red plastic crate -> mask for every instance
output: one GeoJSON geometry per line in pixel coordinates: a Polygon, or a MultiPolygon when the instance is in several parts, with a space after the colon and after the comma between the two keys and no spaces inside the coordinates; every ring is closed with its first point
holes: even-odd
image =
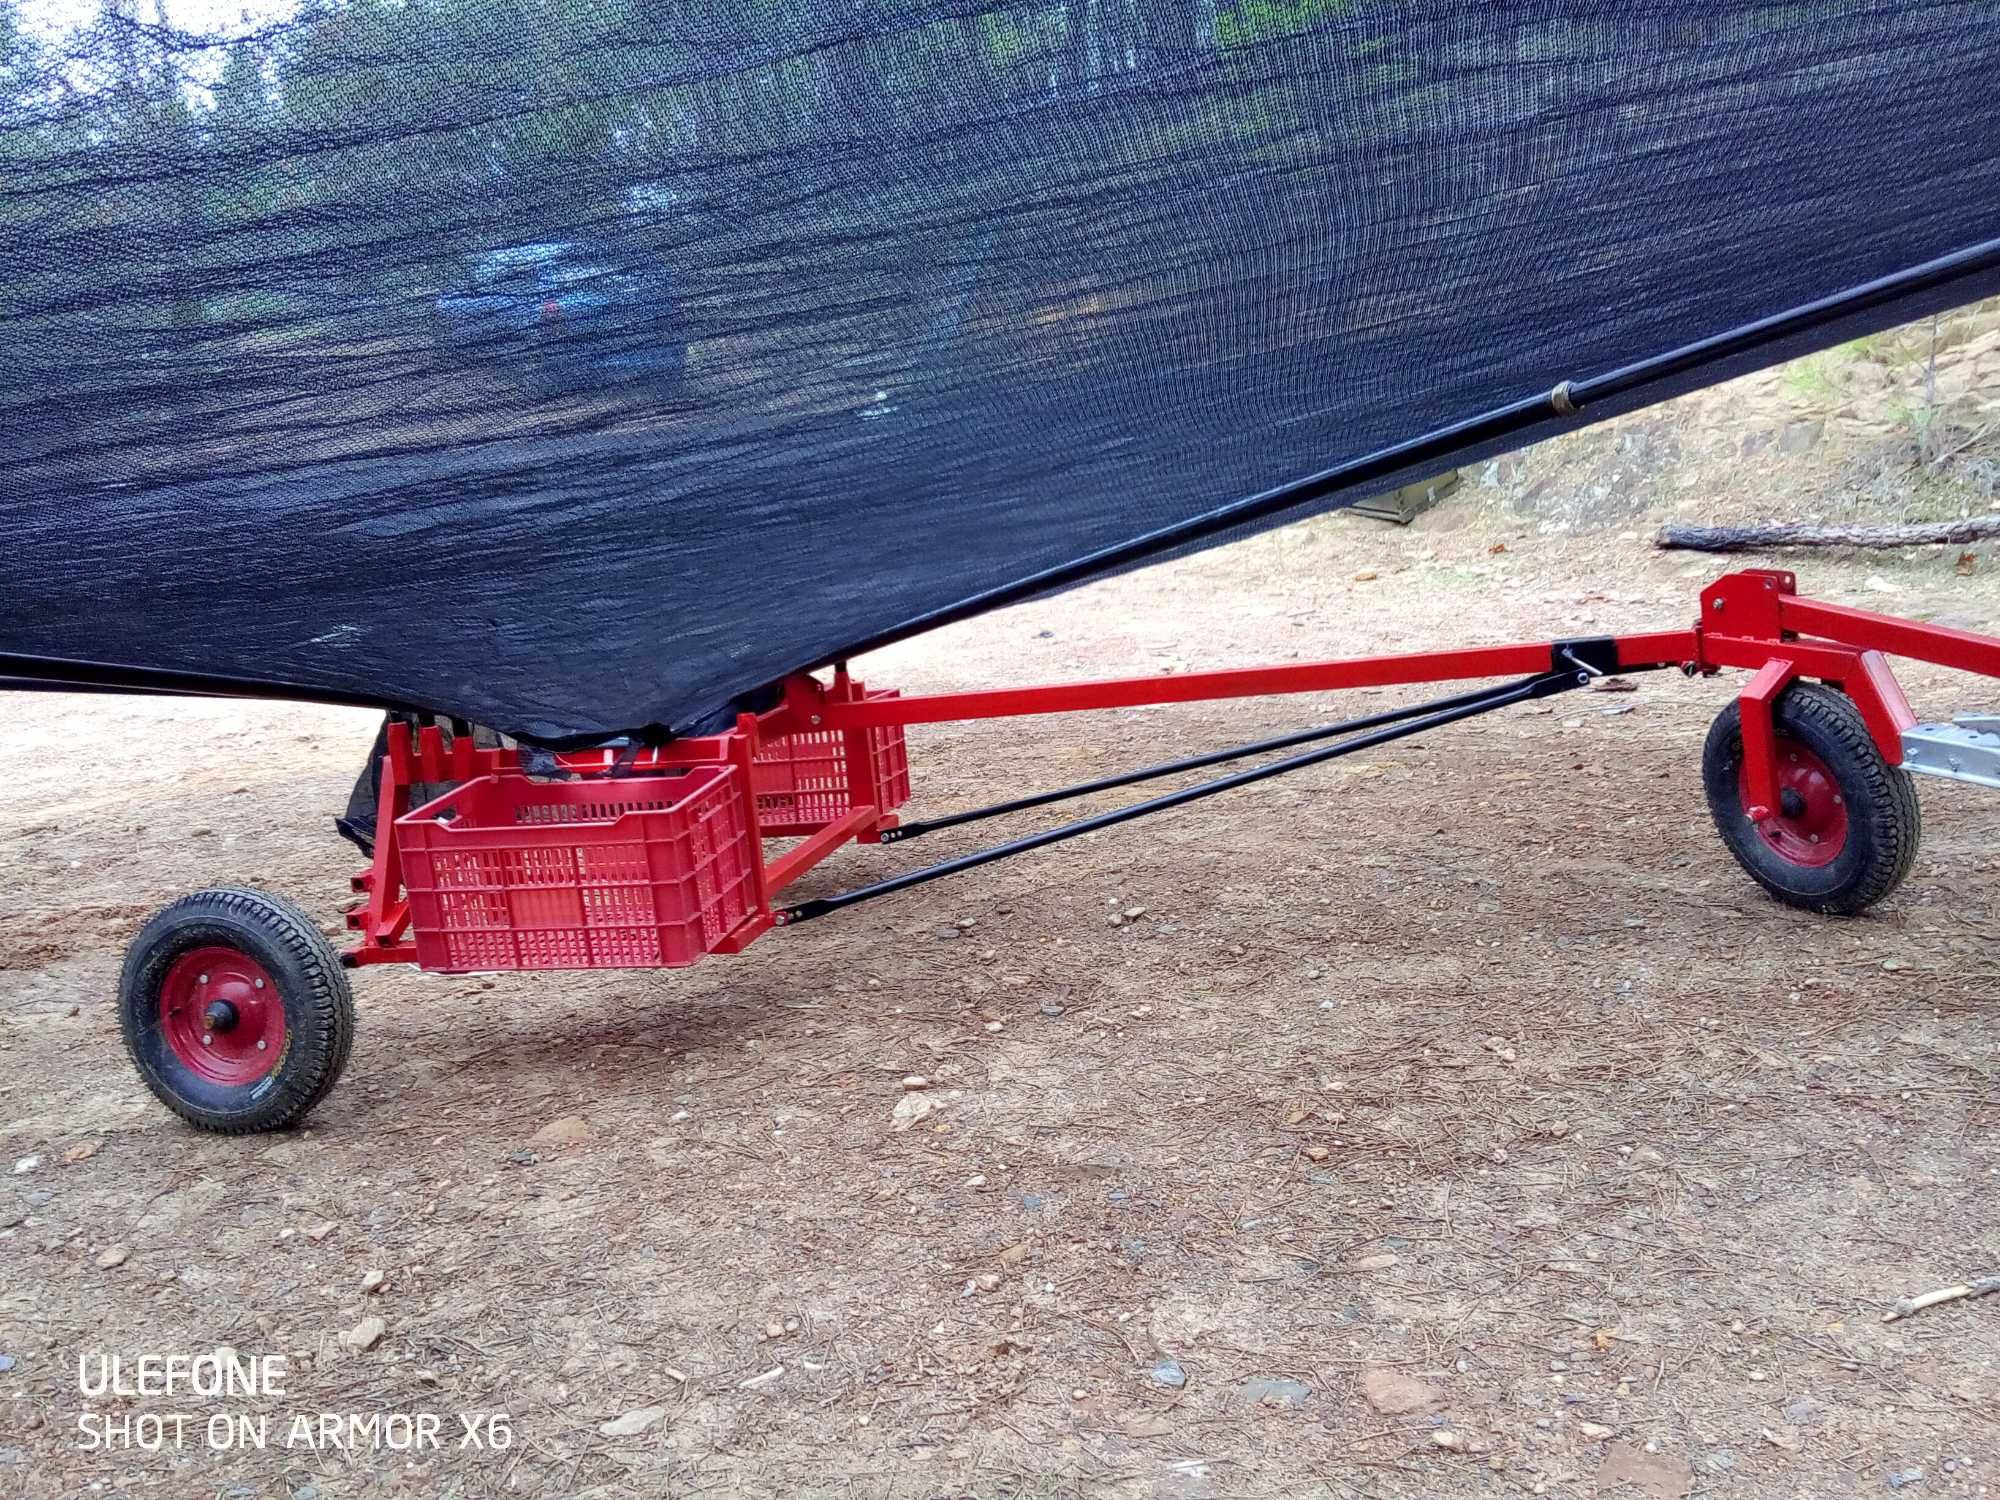
{"type": "Polygon", "coordinates": [[[738,770],[731,766],[699,766],[682,775],[542,783],[515,775],[483,775],[397,820],[402,869],[419,965],[448,972],[686,966],[703,957],[755,909],[757,847],[750,836],[738,770]]]}
{"type": "MultiPolygon", "coordinates": [[[[753,761],[753,783],[762,833],[771,837],[810,834],[844,816],[851,808],[848,772],[848,732],[821,729],[778,737],[762,745],[753,761]]],[[[905,733],[901,725],[859,731],[867,750],[867,771],[872,803],[884,814],[908,802],[911,788],[905,733]]],[[[868,694],[869,699],[895,697],[894,690],[868,694]]]]}

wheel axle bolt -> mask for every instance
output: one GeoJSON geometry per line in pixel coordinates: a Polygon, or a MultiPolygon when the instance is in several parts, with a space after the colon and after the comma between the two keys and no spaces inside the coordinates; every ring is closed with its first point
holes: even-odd
{"type": "Polygon", "coordinates": [[[265,988],[265,979],[259,978],[254,981],[254,987],[260,990],[265,988]]]}
{"type": "Polygon", "coordinates": [[[198,983],[206,985],[209,981],[209,974],[203,973],[198,976],[198,983]]]}
{"type": "Polygon", "coordinates": [[[208,1046],[212,1045],[213,1038],[212,1033],[204,1032],[201,1038],[202,1046],[208,1046]]]}
{"type": "Polygon", "coordinates": [[[256,1044],[257,1050],[266,1050],[267,1046],[267,1041],[260,1039],[256,1044]]]}

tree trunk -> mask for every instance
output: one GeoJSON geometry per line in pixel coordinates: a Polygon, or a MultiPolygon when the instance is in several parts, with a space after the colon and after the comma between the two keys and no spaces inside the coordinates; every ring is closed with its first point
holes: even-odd
{"type": "Polygon", "coordinates": [[[1939,522],[1865,525],[1817,525],[1781,523],[1741,526],[1690,526],[1667,523],[1654,540],[1657,548],[1724,552],[1793,546],[1837,546],[1879,548],[1929,544],[1964,544],[2000,538],[2000,515],[1939,522]]]}

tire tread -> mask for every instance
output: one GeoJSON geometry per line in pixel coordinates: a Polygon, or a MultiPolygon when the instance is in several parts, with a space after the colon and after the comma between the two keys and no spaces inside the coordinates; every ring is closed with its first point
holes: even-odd
{"type": "Polygon", "coordinates": [[[351,988],[337,952],[309,916],[297,903],[272,893],[244,887],[216,887],[184,896],[153,914],[129,949],[120,982],[122,1032],[128,1055],[155,1097],[186,1122],[221,1134],[240,1135],[283,1129],[295,1124],[325,1097],[340,1077],[352,1051],[355,1021],[351,988]],[[268,1102],[274,1107],[240,1118],[195,1107],[169,1091],[140,1058],[129,1014],[139,963],[151,939],[174,926],[202,919],[230,922],[251,929],[282,948],[304,980],[299,1000],[309,1028],[291,1041],[307,1062],[305,1086],[276,1090],[268,1102]]]}

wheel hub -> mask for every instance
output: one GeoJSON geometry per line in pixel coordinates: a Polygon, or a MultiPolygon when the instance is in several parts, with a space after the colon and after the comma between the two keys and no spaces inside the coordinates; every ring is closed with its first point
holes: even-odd
{"type": "MultiPolygon", "coordinates": [[[[1849,830],[1848,807],[1831,770],[1819,756],[1796,741],[1781,736],[1776,743],[1776,767],[1779,792],[1777,811],[1756,825],[1759,835],[1771,849],[1790,863],[1812,869],[1833,863],[1845,846],[1849,830]]],[[[1746,772],[1739,777],[1739,796],[1747,813],[1750,803],[1746,772]]]]}
{"type": "Polygon", "coordinates": [[[228,1085],[249,1084],[271,1072],[283,1054],[286,1033],[283,1003],[267,970],[253,958],[235,949],[216,945],[190,950],[171,963],[159,991],[160,1024],[169,1048],[180,1062],[207,1080],[228,1085]]]}

